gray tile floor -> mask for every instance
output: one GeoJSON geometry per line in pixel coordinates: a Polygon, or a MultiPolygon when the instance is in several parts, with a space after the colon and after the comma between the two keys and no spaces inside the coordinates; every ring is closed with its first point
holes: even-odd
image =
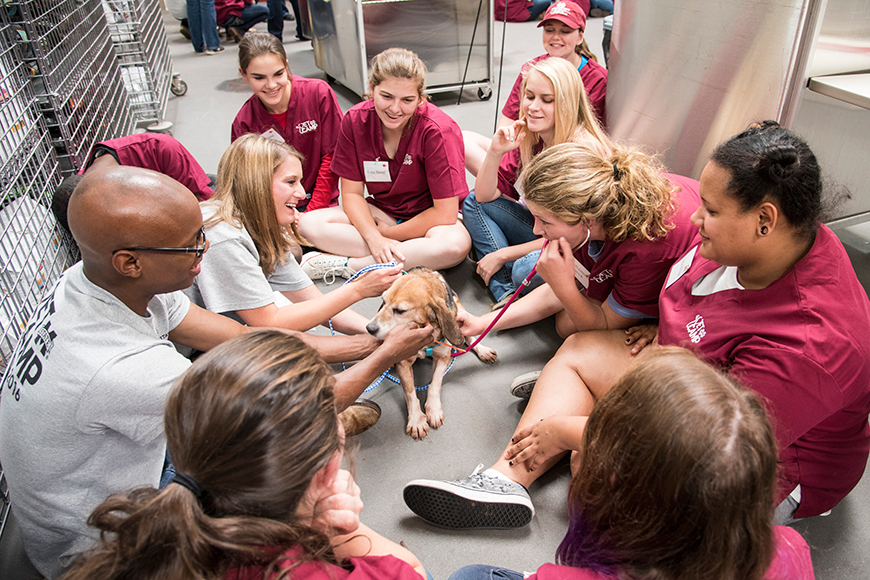
{"type": "MultiPolygon", "coordinates": [[[[499,362],[487,367],[471,356],[459,358],[445,380],[443,399],[446,419],[443,426],[418,443],[404,435],[405,407],[399,386],[386,382],[368,395],[384,409],[380,424],[357,439],[356,470],[366,506],[363,517],[370,526],[396,541],[403,540],[418,555],[436,579],[443,579],[460,566],[475,563],[496,564],[519,570],[533,570],[552,559],[567,525],[565,505],[569,475],[567,463],[556,467],[530,489],[538,513],[529,526],[521,530],[460,532],[433,528],[415,517],[402,502],[401,491],[406,482],[415,478],[455,478],[469,474],[480,462],[488,467],[502,451],[515,426],[522,408],[506,389],[512,378],[525,371],[540,369],[560,344],[549,320],[529,327],[490,335],[484,342],[499,351],[499,362]]],[[[208,57],[196,55],[170,22],[168,29],[175,69],[189,83],[187,96],[170,99],[166,117],[175,123],[174,135],[191,150],[208,172],[215,172],[220,155],[228,143],[231,120],[250,93],[237,74],[236,45],[228,44],[224,54],[208,57]]],[[[811,545],[818,578],[824,580],[870,578],[870,477],[865,476],[861,484],[828,518],[814,518],[796,525],[811,545]]],[[[502,104],[522,62],[543,52],[536,23],[507,24],[504,59],[495,58],[495,80],[500,59],[504,66],[501,95],[502,104]]],[[[496,111],[495,83],[491,101],[479,102],[475,90],[466,90],[461,105],[456,105],[458,92],[436,95],[431,100],[454,118],[462,128],[491,136],[496,111]]],[[[478,314],[488,310],[491,299],[469,260],[445,273],[467,309],[478,314]]],[[[293,73],[311,77],[326,78],[315,66],[310,42],[285,43],[293,73]]],[[[847,234],[858,249],[850,250],[866,284],[870,282],[870,260],[859,231],[847,234]]],[[[592,50],[601,55],[602,19],[589,19],[586,35],[592,50]]],[[[344,111],[359,99],[340,85],[334,87],[344,111]]],[[[371,299],[357,308],[365,315],[373,314],[379,302],[371,299]]],[[[501,47],[502,24],[495,25],[495,52],[501,47]]],[[[430,378],[427,371],[418,367],[417,384],[426,384],[430,378]]]]}
{"type": "MultiPolygon", "coordinates": [[[[367,396],[379,402],[384,412],[379,425],[357,438],[355,467],[365,503],[364,521],[389,538],[406,543],[439,580],[461,566],[474,563],[496,564],[519,570],[533,570],[552,559],[566,528],[566,502],[569,474],[567,463],[557,466],[530,489],[538,513],[530,525],[521,530],[458,532],[431,527],[414,516],[405,506],[400,494],[405,482],[415,478],[455,478],[469,474],[480,462],[488,467],[502,451],[517,422],[521,407],[506,389],[512,378],[525,371],[540,369],[560,345],[550,320],[521,329],[494,333],[483,342],[499,351],[499,362],[487,367],[471,356],[460,357],[446,378],[443,398],[446,420],[442,427],[417,443],[404,434],[405,409],[400,387],[387,381],[367,396]]],[[[251,93],[238,75],[236,44],[225,44],[226,52],[212,56],[197,55],[178,31],[178,24],[167,14],[167,32],[175,69],[190,87],[185,97],[170,97],[165,118],[174,123],[173,134],[193,153],[208,173],[215,173],[219,159],[229,142],[231,119],[251,93]]],[[[870,477],[865,476],[859,487],[826,518],[813,518],[796,525],[812,546],[817,578],[823,580],[870,578],[870,477]]],[[[459,106],[456,92],[433,96],[433,102],[454,118],[462,128],[491,135],[496,111],[495,87],[489,102],[478,101],[475,90],[467,90],[459,106]]],[[[502,104],[522,62],[543,52],[536,23],[507,24],[504,57],[495,61],[504,63],[501,98],[502,104]]],[[[469,312],[487,312],[491,299],[469,260],[445,273],[469,312]]],[[[293,72],[306,77],[326,78],[315,66],[311,43],[293,41],[293,25],[285,29],[286,47],[293,72]]],[[[866,287],[870,281],[870,233],[855,227],[842,236],[853,245],[849,251],[866,287]]],[[[602,19],[589,19],[586,36],[593,51],[601,55],[602,19]]],[[[359,99],[342,86],[334,87],[344,111],[359,99]]],[[[374,314],[379,302],[371,299],[356,307],[364,315],[374,314]]],[[[418,385],[429,381],[426,365],[418,365],[418,385]]],[[[495,25],[495,51],[501,46],[502,24],[495,25]]]]}

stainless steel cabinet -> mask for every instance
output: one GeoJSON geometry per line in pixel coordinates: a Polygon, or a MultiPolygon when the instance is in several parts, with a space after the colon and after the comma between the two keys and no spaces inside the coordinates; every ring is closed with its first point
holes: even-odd
{"type": "Polygon", "coordinates": [[[465,87],[480,87],[480,96],[488,96],[492,70],[492,41],[493,33],[492,0],[308,0],[311,22],[316,65],[328,75],[360,95],[367,92],[368,64],[372,57],[390,47],[404,47],[417,53],[428,67],[427,92],[438,92],[458,89],[465,77],[465,87]]]}

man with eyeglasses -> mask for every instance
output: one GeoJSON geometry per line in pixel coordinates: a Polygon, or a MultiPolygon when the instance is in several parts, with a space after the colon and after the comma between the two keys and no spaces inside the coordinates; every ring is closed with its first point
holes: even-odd
{"type": "MultiPolygon", "coordinates": [[[[85,175],[69,201],[68,222],[82,253],[82,261],[69,268],[38,305],[8,363],[0,391],[0,463],[4,469],[25,549],[39,572],[48,578],[58,577],[77,555],[91,546],[97,536],[85,523],[92,509],[112,493],[144,485],[158,486],[166,459],[162,420],[164,401],[173,382],[191,363],[174,349],[173,342],[204,351],[248,329],[232,320],[196,307],[178,290],[188,287],[199,272],[201,259],[208,246],[197,201],[183,185],[157,172],[131,167],[114,167],[85,175]]],[[[320,352],[328,362],[367,358],[336,377],[336,390],[352,389],[357,395],[385,369],[432,340],[431,329],[404,329],[379,346],[370,336],[322,337],[295,333],[320,352]]]]}

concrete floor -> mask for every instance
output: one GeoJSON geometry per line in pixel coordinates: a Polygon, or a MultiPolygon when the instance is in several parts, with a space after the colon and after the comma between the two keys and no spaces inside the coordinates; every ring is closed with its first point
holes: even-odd
{"type": "MultiPolygon", "coordinates": [[[[561,344],[549,320],[529,327],[491,334],[483,343],[499,351],[499,362],[487,367],[472,356],[460,357],[445,379],[443,398],[446,423],[417,443],[404,434],[406,411],[400,387],[387,381],[367,396],[378,402],[384,411],[378,426],[356,438],[355,469],[366,506],[362,520],[394,541],[404,541],[437,579],[445,579],[454,570],[467,564],[486,563],[530,571],[552,560],[567,527],[566,502],[569,472],[565,462],[540,479],[530,490],[538,514],[529,526],[519,530],[491,531],[447,531],[430,526],[412,514],[402,501],[401,488],[412,478],[452,479],[468,475],[480,462],[488,467],[502,451],[519,418],[520,404],[507,392],[510,381],[520,373],[541,368],[561,344]]],[[[250,93],[237,71],[237,44],[225,44],[225,52],[212,56],[197,55],[178,31],[178,24],[167,14],[167,31],[175,72],[179,72],[190,89],[184,97],[170,96],[165,119],[174,122],[173,134],[191,151],[208,173],[216,173],[218,161],[229,142],[231,121],[250,93]]],[[[824,580],[870,579],[870,477],[866,474],[860,486],[826,518],[813,518],[795,525],[812,546],[817,579],[824,580]]],[[[495,83],[491,101],[479,102],[475,90],[466,90],[461,105],[456,106],[457,92],[435,95],[431,100],[456,120],[461,128],[491,136],[496,110],[495,83]]],[[[507,24],[501,105],[523,62],[543,52],[536,23],[507,24]]],[[[492,300],[469,260],[445,273],[467,309],[477,314],[487,311],[492,300]]],[[[286,48],[294,74],[325,79],[324,73],[316,68],[311,43],[293,41],[294,27],[290,22],[285,29],[286,48]]],[[[870,281],[869,234],[851,228],[843,237],[855,245],[849,249],[866,289],[870,281]]],[[[602,19],[589,19],[586,35],[592,50],[601,55],[602,19]]],[[[358,101],[357,96],[339,85],[334,87],[343,111],[358,101]]],[[[380,304],[372,298],[355,307],[364,315],[372,315],[380,304]]],[[[430,378],[426,363],[418,366],[417,384],[426,384],[430,378]]],[[[497,53],[501,43],[502,23],[496,23],[494,47],[497,53]]],[[[500,60],[496,54],[494,79],[500,60]]],[[[0,578],[7,579],[0,566],[0,578]]]]}

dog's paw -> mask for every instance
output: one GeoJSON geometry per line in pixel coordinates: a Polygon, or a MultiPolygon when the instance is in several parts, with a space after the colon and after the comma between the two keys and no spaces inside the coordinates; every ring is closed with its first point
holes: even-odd
{"type": "Polygon", "coordinates": [[[406,434],[417,440],[424,438],[428,434],[429,426],[426,416],[421,414],[416,417],[409,417],[408,423],[406,429],[406,434]]]}
{"type": "Polygon", "coordinates": [[[495,350],[481,345],[475,346],[475,353],[481,361],[487,364],[491,364],[497,361],[497,354],[495,350]]]}
{"type": "Polygon", "coordinates": [[[443,410],[440,405],[430,408],[427,404],[426,410],[426,414],[428,425],[436,429],[442,425],[444,421],[444,415],[443,410]]]}

